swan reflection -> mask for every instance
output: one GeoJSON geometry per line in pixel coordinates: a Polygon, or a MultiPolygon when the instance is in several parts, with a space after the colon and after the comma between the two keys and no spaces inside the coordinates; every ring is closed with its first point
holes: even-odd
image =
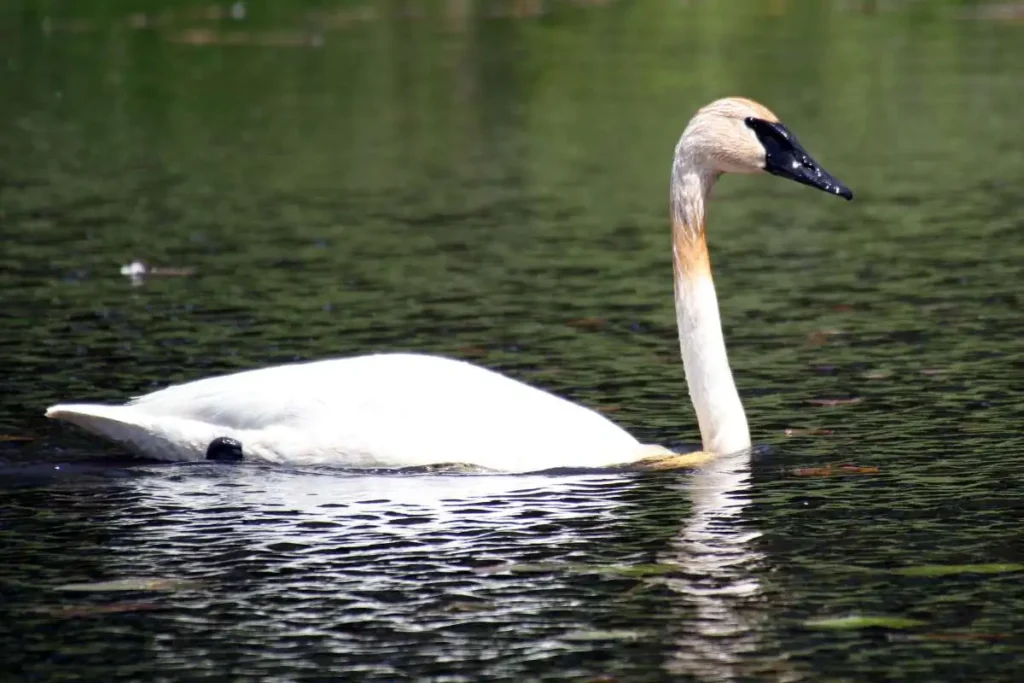
{"type": "Polygon", "coordinates": [[[683,576],[666,578],[666,585],[686,597],[686,606],[695,611],[686,634],[678,640],[676,651],[667,666],[672,673],[698,675],[703,680],[728,680],[752,673],[742,668],[757,651],[763,649],[762,626],[763,612],[754,606],[762,590],[759,572],[764,556],[753,542],[762,534],[744,522],[743,515],[750,504],[751,474],[749,457],[745,454],[716,459],[681,484],[689,491],[693,507],[681,530],[661,559],[684,568],[683,576]]]}

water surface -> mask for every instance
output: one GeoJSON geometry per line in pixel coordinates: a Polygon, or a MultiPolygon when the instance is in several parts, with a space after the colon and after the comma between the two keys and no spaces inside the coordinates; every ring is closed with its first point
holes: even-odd
{"type": "Polygon", "coordinates": [[[1015,680],[1024,644],[1021,513],[1022,227],[1019,99],[1024,75],[1024,29],[1001,9],[967,3],[663,2],[201,4],[186,2],[57,5],[25,0],[0,8],[0,363],[0,541],[0,659],[9,679],[220,680],[572,679],[589,680],[1015,680]],[[727,93],[755,97],[773,108],[815,156],[857,193],[851,204],[775,178],[729,177],[716,188],[709,237],[730,356],[759,452],[691,474],[540,477],[360,476],[331,471],[145,463],[41,415],[56,400],[114,401],[177,381],[276,363],[387,350],[430,351],[468,359],[603,410],[644,441],[691,447],[700,441],[685,392],[674,327],[666,195],[672,146],[695,108],[727,93]],[[136,258],[196,273],[132,284],[118,269],[136,258]],[[915,620],[839,631],[808,620],[852,616],[915,620]],[[126,590],[65,591],[61,585],[141,579],[165,580],[126,590]]]}

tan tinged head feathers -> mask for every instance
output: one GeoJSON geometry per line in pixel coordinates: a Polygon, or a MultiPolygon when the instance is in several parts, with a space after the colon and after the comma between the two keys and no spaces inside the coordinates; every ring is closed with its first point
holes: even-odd
{"type": "Polygon", "coordinates": [[[692,118],[683,133],[676,148],[675,165],[714,176],[724,173],[755,173],[766,172],[796,181],[851,200],[853,193],[839,181],[822,169],[775,114],[765,106],[751,99],[739,97],[729,97],[717,100],[701,108],[692,118]]]}
{"type": "Polygon", "coordinates": [[[752,174],[765,172],[810,186],[852,200],[852,192],[817,163],[772,111],[756,101],[740,97],[728,97],[714,101],[698,110],[687,125],[676,146],[672,172],[671,203],[677,273],[689,277],[710,272],[705,240],[705,203],[712,187],[722,173],[752,174]]]}
{"type": "Polygon", "coordinates": [[[755,133],[745,122],[750,117],[773,123],[779,122],[776,115],[764,106],[750,99],[738,97],[730,97],[717,100],[701,108],[689,122],[676,149],[677,163],[681,154],[690,165],[702,168],[707,172],[716,175],[723,173],[759,173],[765,171],[765,149],[755,133]]]}

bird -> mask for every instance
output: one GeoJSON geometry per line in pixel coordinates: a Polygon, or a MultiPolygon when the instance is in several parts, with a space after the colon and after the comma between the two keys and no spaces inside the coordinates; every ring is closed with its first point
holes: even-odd
{"type": "Polygon", "coordinates": [[[701,437],[701,451],[677,454],[662,446],[642,443],[601,413],[494,371],[462,360],[413,352],[386,352],[265,367],[173,385],[116,405],[61,403],[48,408],[45,414],[115,442],[140,456],[169,461],[224,459],[299,465],[321,465],[372,470],[428,467],[451,462],[485,471],[520,473],[564,468],[655,469],[696,466],[715,456],[750,450],[751,442],[746,416],[729,364],[706,239],[707,202],[713,186],[723,174],[773,174],[851,201],[852,191],[819,165],[771,110],[748,97],[722,97],[702,107],[692,116],[677,142],[671,167],[669,201],[676,318],[685,377],[701,437]]]}

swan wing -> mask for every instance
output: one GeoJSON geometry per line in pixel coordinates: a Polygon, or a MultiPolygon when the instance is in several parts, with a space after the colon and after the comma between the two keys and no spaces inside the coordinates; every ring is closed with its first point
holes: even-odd
{"type": "Polygon", "coordinates": [[[530,471],[554,467],[605,466],[634,458],[639,442],[601,414],[500,374],[462,361],[421,354],[379,354],[285,365],[209,378],[174,386],[135,398],[125,406],[55,406],[47,413],[123,443],[153,458],[184,460],[203,459],[208,442],[222,435],[240,440],[247,457],[265,461],[362,467],[397,467],[460,463],[504,471],[530,471]]]}

